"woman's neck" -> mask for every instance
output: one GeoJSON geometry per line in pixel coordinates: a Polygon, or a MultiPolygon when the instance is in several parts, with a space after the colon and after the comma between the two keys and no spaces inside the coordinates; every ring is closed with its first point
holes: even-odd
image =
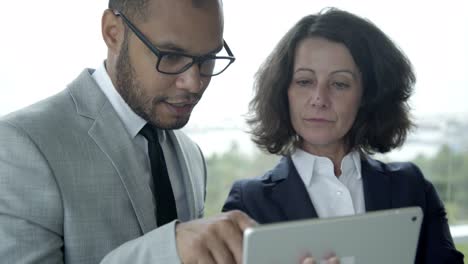
{"type": "Polygon", "coordinates": [[[332,161],[334,169],[335,176],[339,177],[341,174],[341,163],[345,155],[349,152],[347,147],[344,146],[344,144],[324,145],[318,145],[302,144],[300,148],[307,152],[317,156],[327,157],[332,161]]]}

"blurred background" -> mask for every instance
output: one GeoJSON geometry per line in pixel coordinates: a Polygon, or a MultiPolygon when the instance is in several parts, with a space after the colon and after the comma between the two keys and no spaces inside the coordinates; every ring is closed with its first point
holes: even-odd
{"type": "MultiPolygon", "coordinates": [[[[225,38],[238,60],[221,76],[214,77],[202,101],[194,111],[191,121],[184,129],[201,147],[207,160],[209,175],[206,214],[211,215],[219,212],[233,181],[240,178],[258,176],[274,166],[279,157],[262,153],[251,143],[244,120],[252,94],[253,77],[258,67],[289,28],[303,16],[333,6],[355,13],[372,21],[397,43],[413,63],[417,76],[417,84],[411,103],[414,119],[418,126],[411,134],[402,148],[377,158],[386,161],[412,161],[419,165],[426,177],[433,182],[447,209],[452,230],[468,233],[468,138],[465,133],[468,129],[468,29],[467,2],[453,0],[425,2],[416,1],[316,0],[273,1],[269,0],[242,1],[224,0],[225,18],[225,38]]],[[[37,1],[6,1],[0,20],[2,31],[0,54],[0,116],[21,108],[60,91],[86,67],[97,68],[106,56],[106,49],[101,37],[100,22],[102,13],[107,6],[107,0],[93,0],[69,1],[51,0],[37,1]]],[[[464,238],[457,241],[457,247],[468,256],[468,240],[464,238]]]]}

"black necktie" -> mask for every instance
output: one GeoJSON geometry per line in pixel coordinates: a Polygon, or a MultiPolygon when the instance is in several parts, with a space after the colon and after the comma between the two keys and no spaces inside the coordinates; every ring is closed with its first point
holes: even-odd
{"type": "Polygon", "coordinates": [[[170,181],[167,170],[163,152],[159,143],[157,133],[153,126],[147,123],[140,132],[148,141],[148,152],[150,160],[154,186],[154,192],[156,203],[157,226],[161,226],[177,218],[177,214],[175,201],[170,181]]]}

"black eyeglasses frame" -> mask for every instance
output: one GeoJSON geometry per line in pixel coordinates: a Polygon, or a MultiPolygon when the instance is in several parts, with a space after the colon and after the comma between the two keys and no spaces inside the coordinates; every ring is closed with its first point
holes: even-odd
{"type": "Polygon", "coordinates": [[[147,47],[153,54],[159,58],[156,64],[156,70],[161,73],[171,75],[176,75],[184,72],[195,64],[201,65],[204,61],[218,59],[229,60],[229,62],[224,69],[219,72],[215,74],[207,74],[200,72],[200,75],[206,77],[216,76],[224,72],[236,59],[228,45],[224,39],[223,42],[223,46],[229,56],[217,56],[213,54],[208,54],[200,56],[197,56],[179,52],[166,51],[162,51],[155,47],[143,33],[121,12],[117,10],[113,10],[114,15],[121,17],[125,23],[132,31],[147,47]],[[191,58],[192,62],[186,65],[177,72],[169,72],[163,71],[159,69],[160,63],[164,56],[181,56],[191,58]]]}

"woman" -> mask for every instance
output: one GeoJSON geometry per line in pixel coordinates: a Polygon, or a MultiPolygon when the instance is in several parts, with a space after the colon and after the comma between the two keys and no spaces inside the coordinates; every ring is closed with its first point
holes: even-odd
{"type": "Polygon", "coordinates": [[[272,153],[284,156],[276,167],[261,177],[235,182],[222,211],[240,209],[260,223],[269,223],[319,217],[323,218],[357,214],[377,210],[413,206],[422,207],[424,216],[415,263],[463,263],[463,255],[455,250],[448,226],[444,207],[432,184],[425,179],[418,167],[411,163],[383,163],[371,158],[370,154],[387,152],[403,144],[409,131],[413,125],[410,119],[408,101],[413,89],[415,78],[410,61],[383,32],[370,22],[344,11],[329,9],[322,13],[307,16],[300,20],[282,39],[256,75],[255,96],[250,105],[251,115],[248,121],[252,128],[253,140],[259,147],[272,153]]]}

